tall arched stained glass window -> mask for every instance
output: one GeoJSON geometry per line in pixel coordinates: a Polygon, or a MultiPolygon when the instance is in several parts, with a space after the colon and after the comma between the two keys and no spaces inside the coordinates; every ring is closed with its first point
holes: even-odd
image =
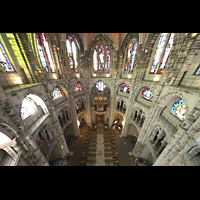
{"type": "Polygon", "coordinates": [[[98,57],[97,52],[97,51],[98,50],[94,49],[93,58],[93,69],[94,73],[97,73],[98,69],[98,60],[97,55],[98,57]]]}
{"type": "Polygon", "coordinates": [[[127,50],[126,55],[125,59],[126,58],[125,62],[124,73],[133,73],[133,69],[135,61],[137,51],[138,45],[138,44],[134,38],[129,44],[127,50]]]}
{"type": "Polygon", "coordinates": [[[104,71],[104,48],[103,44],[101,44],[99,50],[99,73],[103,73],[104,71]]]}
{"type": "Polygon", "coordinates": [[[78,72],[78,53],[77,44],[78,44],[76,39],[75,38],[73,39],[72,37],[68,36],[68,39],[66,40],[66,44],[68,55],[67,53],[68,57],[68,60],[71,71],[72,72],[74,72],[74,70],[77,74],[78,72]]]}
{"type": "Polygon", "coordinates": [[[150,74],[155,74],[153,73],[162,74],[162,71],[165,67],[168,61],[170,54],[171,49],[173,44],[174,34],[175,33],[162,33],[160,37],[156,51],[153,62],[151,67],[150,74]]]}
{"type": "Polygon", "coordinates": [[[106,52],[106,62],[105,73],[109,73],[110,61],[110,52],[108,49],[106,52]]]}
{"type": "Polygon", "coordinates": [[[49,71],[48,67],[50,68],[51,72],[55,72],[55,68],[53,62],[52,57],[49,46],[47,38],[46,33],[39,33],[41,34],[36,34],[36,43],[38,51],[38,52],[42,66],[48,73],[49,71]]]}
{"type": "Polygon", "coordinates": [[[2,45],[0,43],[0,62],[3,67],[4,68],[6,72],[14,72],[14,69],[11,64],[4,50],[2,45]]]}
{"type": "Polygon", "coordinates": [[[108,45],[99,44],[101,45],[99,46],[97,45],[93,52],[93,72],[96,73],[107,73],[107,75],[110,71],[110,62],[111,56],[109,48],[108,50],[108,45]]]}

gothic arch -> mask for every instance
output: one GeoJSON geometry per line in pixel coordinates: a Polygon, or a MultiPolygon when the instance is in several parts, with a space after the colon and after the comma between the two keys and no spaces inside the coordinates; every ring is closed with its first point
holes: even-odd
{"type": "Polygon", "coordinates": [[[91,49],[93,53],[93,49],[92,48],[95,44],[100,42],[103,41],[107,42],[107,44],[113,49],[111,50],[115,50],[116,48],[116,44],[114,40],[109,34],[105,33],[98,33],[93,36],[92,37],[89,42],[88,45],[88,49],[90,52],[91,54],[91,49]]]}
{"type": "Polygon", "coordinates": [[[18,117],[19,115],[21,120],[21,108],[23,99],[26,98],[27,95],[32,94],[37,96],[42,99],[42,100],[44,103],[46,107],[48,112],[49,112],[49,111],[48,107],[50,103],[48,102],[50,101],[48,101],[46,96],[40,92],[37,91],[33,89],[31,89],[27,90],[24,94],[25,95],[20,96],[21,98],[20,97],[20,102],[17,109],[18,117]]]}
{"type": "Polygon", "coordinates": [[[75,37],[77,42],[78,42],[78,44],[80,48],[80,53],[82,53],[83,55],[84,51],[84,46],[83,39],[80,33],[66,33],[66,38],[67,40],[68,36],[75,37]]]}
{"type": "Polygon", "coordinates": [[[184,100],[184,104],[186,105],[186,109],[189,110],[189,106],[187,102],[187,97],[183,93],[178,91],[174,91],[174,92],[168,94],[161,97],[160,98],[158,104],[158,106],[164,108],[166,106],[172,101],[177,98],[180,98],[184,100]]]}
{"type": "Polygon", "coordinates": [[[11,139],[11,140],[16,137],[18,136],[18,135],[17,131],[13,130],[15,129],[11,127],[13,126],[3,120],[0,119],[0,132],[1,132],[11,139]]]}
{"type": "Polygon", "coordinates": [[[135,38],[138,43],[139,43],[139,33],[126,33],[123,37],[123,39],[121,41],[120,48],[120,52],[124,52],[122,53],[125,54],[125,49],[126,49],[128,45],[131,40],[131,39],[135,38]]]}
{"type": "Polygon", "coordinates": [[[97,80],[99,81],[93,80],[93,83],[90,84],[93,85],[90,89],[92,90],[89,92],[91,94],[93,90],[94,87],[95,89],[95,87],[98,81],[99,83],[100,81],[104,82],[106,86],[110,91],[111,93],[111,89],[109,88],[111,88],[110,83],[109,81],[102,79],[97,80]]]}

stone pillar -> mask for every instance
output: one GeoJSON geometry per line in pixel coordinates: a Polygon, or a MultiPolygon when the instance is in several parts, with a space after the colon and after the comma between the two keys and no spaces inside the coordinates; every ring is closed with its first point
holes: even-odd
{"type": "Polygon", "coordinates": [[[174,136],[174,137],[171,142],[171,143],[168,144],[158,158],[153,165],[156,166],[165,165],[169,164],[168,163],[172,158],[173,157],[178,153],[176,149],[177,148],[174,148],[179,142],[184,135],[185,134],[185,130],[180,126],[177,132],[174,136]]]}
{"type": "Polygon", "coordinates": [[[52,123],[53,131],[56,137],[59,144],[59,148],[62,155],[62,157],[63,157],[67,156],[68,152],[69,154],[70,152],[67,146],[64,136],[63,131],[61,127],[60,123],[58,119],[58,117],[56,113],[55,107],[52,105],[48,105],[48,109],[50,114],[50,118],[52,123]]]}
{"type": "Polygon", "coordinates": [[[158,156],[160,154],[161,150],[165,145],[166,147],[167,141],[166,143],[166,138],[165,138],[161,141],[161,145],[157,152],[158,156]]]}

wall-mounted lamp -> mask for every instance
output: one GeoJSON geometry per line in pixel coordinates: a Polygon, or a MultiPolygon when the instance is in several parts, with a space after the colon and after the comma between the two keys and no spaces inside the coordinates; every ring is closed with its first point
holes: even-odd
{"type": "Polygon", "coordinates": [[[191,38],[195,38],[197,34],[198,33],[191,33],[191,38]]]}
{"type": "Polygon", "coordinates": [[[93,74],[94,77],[96,77],[96,74],[93,74]]]}
{"type": "Polygon", "coordinates": [[[53,79],[57,79],[57,78],[56,74],[53,74],[53,79]]]}
{"type": "Polygon", "coordinates": [[[153,81],[157,81],[155,82],[159,81],[160,78],[157,76],[155,76],[153,80],[153,81]]]}
{"type": "Polygon", "coordinates": [[[128,78],[131,78],[133,76],[129,75],[128,74],[128,78]]]}
{"type": "Polygon", "coordinates": [[[17,84],[22,84],[22,82],[21,78],[17,77],[14,77],[15,80],[17,84]]]}
{"type": "Polygon", "coordinates": [[[109,77],[109,74],[107,74],[106,77],[109,77]]]}

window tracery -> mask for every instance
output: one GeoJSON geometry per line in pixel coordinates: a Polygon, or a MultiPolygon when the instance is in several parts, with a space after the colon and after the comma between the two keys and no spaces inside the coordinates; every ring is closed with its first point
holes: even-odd
{"type": "Polygon", "coordinates": [[[152,92],[150,88],[145,88],[142,92],[142,96],[141,97],[151,102],[152,102],[153,95],[152,92]]]}
{"type": "Polygon", "coordinates": [[[58,88],[54,88],[53,93],[53,100],[55,100],[63,96],[60,89],[57,87],[58,88]]]}
{"type": "Polygon", "coordinates": [[[55,68],[53,62],[52,57],[49,46],[47,38],[46,33],[42,33],[38,34],[36,32],[36,43],[37,47],[40,60],[43,68],[48,72],[49,72],[48,67],[49,65],[49,67],[51,71],[51,72],[55,72],[55,68]]]}
{"type": "Polygon", "coordinates": [[[82,89],[80,83],[76,83],[74,86],[73,91],[76,92],[83,90],[82,89]]]}
{"type": "Polygon", "coordinates": [[[101,42],[100,46],[97,45],[93,52],[93,72],[96,73],[104,73],[108,74],[110,69],[110,50],[108,49],[108,45],[106,45],[104,46],[101,42]]]}
{"type": "Polygon", "coordinates": [[[133,39],[129,44],[127,49],[126,58],[125,62],[124,73],[133,73],[133,69],[134,65],[137,52],[138,46],[138,42],[137,44],[136,39],[133,39]]]}
{"type": "Polygon", "coordinates": [[[3,67],[4,68],[6,72],[14,72],[15,71],[10,62],[6,54],[2,45],[1,44],[0,42],[0,62],[3,67]]]}
{"type": "Polygon", "coordinates": [[[75,72],[77,73],[79,72],[78,69],[78,54],[77,43],[78,45],[76,38],[74,41],[72,37],[68,36],[68,39],[66,41],[66,47],[68,52],[67,56],[68,54],[68,60],[71,71],[72,72],[76,71],[75,72]]]}
{"type": "Polygon", "coordinates": [[[178,102],[175,102],[171,110],[170,111],[171,115],[172,114],[182,121],[184,121],[184,120],[186,117],[186,107],[183,100],[182,99],[178,102]]]}
{"type": "Polygon", "coordinates": [[[162,33],[160,37],[156,51],[153,62],[151,67],[150,74],[155,74],[153,73],[162,74],[162,71],[165,67],[168,61],[170,54],[171,49],[173,44],[174,34],[175,33],[162,33]]]}
{"type": "Polygon", "coordinates": [[[120,90],[121,92],[130,93],[130,86],[129,88],[128,84],[124,83],[120,86],[120,90]]]}

